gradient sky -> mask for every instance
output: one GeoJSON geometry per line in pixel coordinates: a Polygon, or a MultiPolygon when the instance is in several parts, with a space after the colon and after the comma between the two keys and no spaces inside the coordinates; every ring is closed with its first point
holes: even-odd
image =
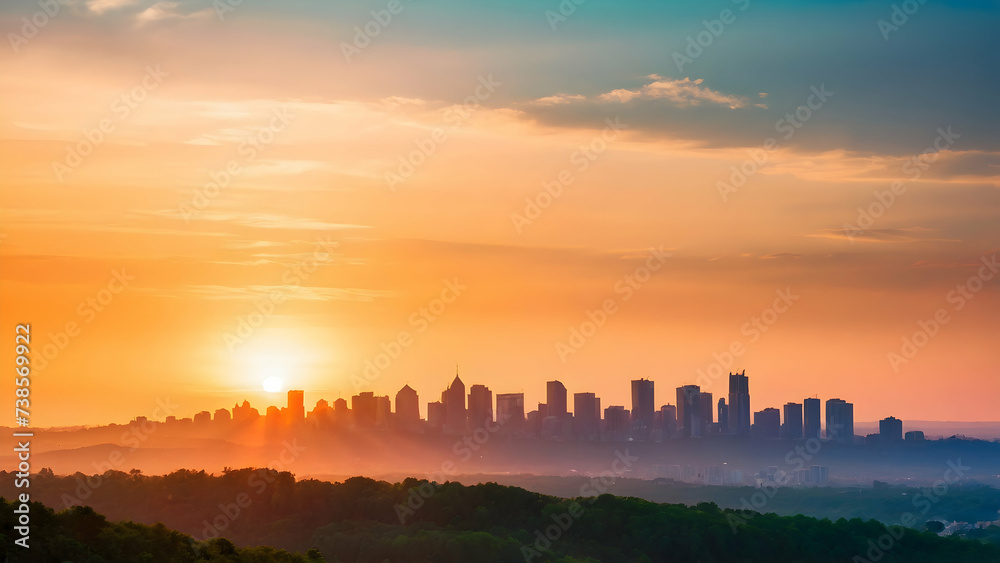
{"type": "MultiPolygon", "coordinates": [[[[4,3],[0,23],[8,42],[0,59],[0,170],[0,306],[10,341],[0,351],[0,361],[13,365],[13,324],[30,321],[34,336],[33,425],[100,424],[153,413],[158,399],[170,398],[181,417],[247,398],[258,407],[284,403],[283,395],[263,392],[261,380],[272,376],[306,392],[307,405],[368,390],[391,395],[408,382],[425,402],[437,399],[459,363],[465,384],[485,383],[496,393],[524,391],[528,406],[544,400],[544,380],[559,379],[573,392],[596,391],[604,406],[629,403],[629,379],[655,379],[657,405],[674,401],[674,387],[691,383],[737,340],[745,351],[729,367],[747,371],[755,410],[813,396],[853,400],[857,419],[996,420],[999,391],[1000,278],[982,282],[960,310],[953,291],[1000,251],[1000,74],[999,7],[994,2],[925,3],[892,30],[893,2],[585,2],[559,21],[559,2],[402,1],[386,26],[371,22],[386,2],[245,2],[219,17],[210,1],[71,0],[34,32],[24,21],[42,8],[30,2],[4,3]],[[378,377],[358,388],[351,378],[402,332],[413,339],[378,377]],[[617,309],[575,353],[561,356],[557,348],[609,298],[617,309]],[[628,299],[615,285],[644,264],[650,247],[671,255],[628,299]],[[890,359],[941,308],[949,320],[905,363],[890,359]],[[559,176],[573,181],[527,226],[513,220],[559,176]],[[848,236],[844,229],[895,183],[901,193],[871,224],[848,236]],[[756,338],[746,327],[788,289],[799,298],[756,338]],[[466,288],[432,323],[415,319],[455,279],[466,288]],[[736,167],[764,153],[766,160],[738,189],[721,196],[736,167]],[[271,306],[271,313],[237,346],[228,338],[252,312],[271,306]],[[200,199],[232,161],[240,169],[212,198],[200,199]],[[347,58],[345,48],[367,24],[377,35],[347,58]],[[684,52],[707,26],[719,32],[701,52],[684,52]],[[419,162],[401,183],[388,180],[403,158],[419,162]],[[330,241],[328,257],[303,276],[320,240],[330,241]],[[77,146],[88,153],[76,167],[59,168],[77,146]],[[108,292],[116,273],[132,278],[120,293],[108,292]],[[798,129],[785,116],[812,102],[798,129]],[[604,129],[608,118],[625,125],[616,135],[604,129]],[[821,103],[810,95],[820,89],[834,93],[821,103]],[[267,139],[251,154],[246,139],[267,139]],[[730,24],[713,24],[726,9],[730,24]]],[[[720,379],[703,386],[718,398],[727,385],[720,379]]]]}

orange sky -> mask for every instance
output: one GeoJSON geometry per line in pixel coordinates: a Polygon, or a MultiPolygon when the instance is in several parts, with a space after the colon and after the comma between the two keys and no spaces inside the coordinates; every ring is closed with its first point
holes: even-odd
{"type": "MultiPolygon", "coordinates": [[[[655,379],[658,405],[674,401],[674,387],[691,383],[737,340],[745,351],[731,366],[750,375],[753,410],[814,396],[854,401],[856,419],[996,420],[999,280],[976,282],[960,311],[954,291],[1000,251],[996,164],[997,150],[970,134],[942,147],[916,178],[913,157],[940,137],[935,125],[892,148],[858,148],[837,127],[857,100],[841,89],[786,143],[774,120],[808,100],[813,82],[773,85],[780,98],[754,80],[739,89],[711,78],[713,62],[679,75],[667,56],[618,84],[609,60],[592,59],[597,79],[578,69],[546,74],[542,65],[572,56],[575,35],[562,36],[539,62],[519,46],[488,38],[468,50],[410,39],[403,29],[346,63],[337,45],[351,36],[346,23],[329,29],[299,13],[273,20],[250,11],[220,23],[213,15],[108,17],[93,2],[77,6],[0,64],[0,164],[4,179],[0,204],[0,307],[10,344],[0,348],[0,362],[13,365],[13,325],[30,321],[33,334],[32,422],[39,426],[107,423],[153,413],[158,398],[171,398],[182,417],[247,398],[259,408],[285,400],[261,390],[264,377],[283,377],[285,388],[305,388],[307,405],[367,390],[393,395],[406,382],[419,391],[422,403],[437,399],[459,363],[464,382],[486,384],[496,393],[524,391],[528,405],[544,400],[544,380],[559,379],[573,392],[596,391],[604,405],[629,404],[629,379],[655,379]],[[412,340],[377,378],[359,389],[351,378],[402,332],[412,340]],[[843,228],[899,179],[901,192],[885,213],[851,241],[843,228]],[[772,136],[782,140],[744,185],[723,199],[718,188],[772,136]],[[915,356],[901,364],[890,357],[941,308],[949,319],[915,356]],[[574,353],[560,355],[559,346],[609,298],[615,311],[574,353]],[[781,290],[799,297],[757,336],[745,326],[770,308],[781,290]],[[432,322],[419,320],[448,281],[467,287],[432,322]],[[645,283],[622,281],[646,263],[650,247],[670,255],[645,283]],[[258,310],[271,311],[242,343],[232,344],[241,322],[258,310]],[[78,166],[53,169],[77,146],[88,152],[86,135],[100,140],[78,166]],[[551,203],[526,225],[526,199],[551,203]],[[416,164],[404,182],[392,182],[403,158],[416,164]],[[546,200],[544,185],[562,178],[560,196],[546,200]],[[670,113],[675,125],[652,127],[646,120],[670,113]],[[616,115],[625,126],[616,133],[604,128],[616,115]],[[43,363],[43,348],[64,348],[43,363]],[[206,184],[229,175],[217,191],[206,184]],[[757,118],[766,128],[741,124],[757,118]]],[[[4,29],[15,29],[19,16],[4,15],[4,29]]],[[[726,393],[722,378],[702,390],[726,393]]]]}

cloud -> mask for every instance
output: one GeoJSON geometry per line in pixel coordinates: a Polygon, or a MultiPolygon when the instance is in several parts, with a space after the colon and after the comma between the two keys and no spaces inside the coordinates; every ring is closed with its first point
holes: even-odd
{"type": "Polygon", "coordinates": [[[113,10],[136,4],[139,0],[88,0],[85,5],[90,11],[100,15],[110,10],[113,10]]]}
{"type": "Polygon", "coordinates": [[[703,103],[722,105],[734,109],[753,106],[763,108],[768,106],[761,104],[753,104],[747,97],[722,93],[703,86],[704,79],[700,78],[692,80],[688,77],[680,79],[672,79],[655,74],[646,77],[654,81],[635,90],[617,89],[598,96],[599,100],[611,103],[626,103],[635,99],[667,100],[678,107],[685,107],[699,105],[703,103]]]}
{"type": "Polygon", "coordinates": [[[910,227],[908,228],[890,228],[870,229],[859,232],[849,232],[844,229],[824,229],[806,236],[820,238],[826,238],[883,243],[937,242],[950,242],[959,243],[963,241],[955,239],[939,238],[930,234],[938,230],[921,227],[910,227]]]}

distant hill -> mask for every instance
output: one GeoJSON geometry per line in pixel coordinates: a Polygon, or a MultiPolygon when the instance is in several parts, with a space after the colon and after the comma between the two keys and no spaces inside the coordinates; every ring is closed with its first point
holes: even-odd
{"type": "MultiPolygon", "coordinates": [[[[172,535],[171,527],[194,536],[196,541],[221,535],[242,546],[263,544],[294,551],[317,549],[328,562],[507,562],[516,561],[573,563],[614,562],[753,562],[776,561],[831,563],[869,561],[911,563],[1000,561],[1000,547],[857,519],[832,521],[799,516],[789,517],[720,508],[713,503],[700,503],[692,507],[608,495],[564,499],[491,483],[468,486],[411,479],[395,484],[356,476],[340,483],[312,480],[297,481],[290,473],[261,469],[240,469],[218,475],[183,470],[162,477],[112,471],[100,475],[59,477],[45,471],[31,483],[36,497],[56,507],[76,499],[115,519],[167,525],[150,528],[128,524],[108,525],[86,508],[36,520],[36,535],[48,527],[55,538],[66,537],[101,550],[102,532],[114,541],[135,535],[127,544],[138,551],[158,540],[181,551],[186,538],[172,535]]],[[[252,559],[235,558],[228,561],[306,561],[288,553],[252,559]]],[[[186,561],[190,559],[148,559],[101,555],[96,561],[186,561]]],[[[8,504],[3,512],[8,547],[13,519],[8,504]]],[[[596,477],[590,484],[595,494],[602,492],[603,481],[596,477]]],[[[10,474],[0,473],[0,483],[13,482],[10,474]]]]}

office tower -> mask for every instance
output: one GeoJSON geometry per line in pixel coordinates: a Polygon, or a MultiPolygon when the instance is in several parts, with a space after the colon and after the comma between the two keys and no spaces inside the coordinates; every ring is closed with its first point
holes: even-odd
{"type": "Polygon", "coordinates": [[[573,429],[576,438],[584,440],[597,440],[600,436],[600,428],[601,418],[600,399],[593,393],[574,393],[573,429]]]}
{"type": "Polygon", "coordinates": [[[696,385],[687,385],[676,388],[677,410],[677,417],[678,433],[680,437],[687,438],[692,438],[701,437],[702,433],[701,422],[701,417],[699,412],[700,402],[699,398],[700,392],[700,387],[696,385]]]}
{"type": "Polygon", "coordinates": [[[429,402],[427,406],[427,419],[428,425],[437,430],[442,430],[447,420],[447,412],[444,403],[440,402],[429,402]]]}
{"type": "Polygon", "coordinates": [[[782,437],[790,439],[799,439],[803,437],[803,411],[802,404],[794,403],[789,402],[784,405],[783,410],[784,425],[782,427],[782,437]]]}
{"type": "Polygon", "coordinates": [[[523,431],[525,424],[524,397],[523,393],[496,394],[496,420],[500,427],[501,434],[515,434],[523,431]]]}
{"type": "Polygon", "coordinates": [[[716,406],[714,403],[712,393],[706,392],[701,392],[699,395],[699,412],[701,419],[701,427],[703,431],[703,434],[707,434],[710,427],[714,422],[714,414],[716,406]]]}
{"type": "Polygon", "coordinates": [[[738,436],[748,436],[750,429],[750,399],[748,378],[744,372],[739,374],[729,373],[729,433],[738,436]]]}
{"type": "Polygon", "coordinates": [[[759,435],[764,438],[771,439],[775,439],[779,438],[780,432],[780,412],[778,409],[769,407],[754,414],[754,424],[759,435]]]}
{"type": "Polygon", "coordinates": [[[397,422],[397,426],[402,429],[411,430],[417,427],[420,421],[419,408],[419,400],[418,393],[408,385],[404,385],[395,396],[395,411],[397,422]]]}
{"type": "Polygon", "coordinates": [[[564,385],[558,381],[549,381],[546,385],[546,399],[547,411],[545,417],[555,417],[560,420],[565,417],[568,411],[567,406],[567,391],[564,385]]]}
{"type": "Polygon", "coordinates": [[[328,429],[333,426],[333,409],[326,400],[320,399],[313,410],[307,413],[306,418],[307,425],[321,429],[328,429]]]}
{"type": "Polygon", "coordinates": [[[375,396],[375,427],[382,429],[386,429],[389,427],[389,423],[391,416],[391,402],[389,396],[375,396]]]}
{"type": "Polygon", "coordinates": [[[446,433],[459,434],[463,434],[467,429],[466,393],[464,384],[459,377],[456,370],[456,375],[452,383],[442,394],[441,402],[444,404],[446,415],[444,429],[446,433]]]}
{"type": "Polygon", "coordinates": [[[729,413],[725,398],[719,398],[717,405],[717,414],[719,427],[721,432],[725,433],[729,432],[729,426],[728,417],[729,413]]]}
{"type": "Polygon", "coordinates": [[[333,402],[333,419],[335,427],[340,428],[345,428],[349,427],[351,423],[350,419],[351,415],[346,399],[339,398],[333,402]]]}
{"type": "Polygon", "coordinates": [[[358,395],[352,396],[351,408],[354,427],[367,429],[375,427],[377,416],[377,400],[373,392],[362,392],[358,395]]]}
{"type": "Polygon", "coordinates": [[[804,426],[804,438],[820,438],[821,422],[821,404],[819,398],[805,398],[803,404],[804,426]]]}
{"type": "Polygon", "coordinates": [[[810,468],[810,478],[813,483],[818,486],[826,486],[828,481],[828,468],[825,466],[812,465],[810,468]]]}
{"type": "Polygon", "coordinates": [[[661,406],[660,412],[662,413],[663,429],[663,435],[664,439],[671,439],[677,436],[677,410],[675,405],[668,404],[661,406]]]}
{"type": "Polygon", "coordinates": [[[826,405],[826,438],[842,444],[853,444],[854,428],[853,404],[837,398],[827,400],[826,405]]]}
{"type": "Polygon", "coordinates": [[[902,441],[903,437],[902,425],[902,421],[892,416],[881,420],[879,424],[879,430],[880,442],[883,444],[902,441]]]}
{"type": "Polygon", "coordinates": [[[905,433],[905,441],[921,441],[925,439],[924,431],[909,431],[905,433]]]}
{"type": "Polygon", "coordinates": [[[289,421],[294,424],[298,424],[303,423],[305,418],[304,399],[304,391],[300,390],[289,390],[287,393],[287,404],[289,421]]]}
{"type": "Polygon", "coordinates": [[[201,411],[196,413],[193,418],[194,424],[207,424],[211,422],[212,415],[210,411],[201,411]]]}
{"type": "Polygon", "coordinates": [[[633,429],[632,438],[639,440],[649,440],[653,424],[653,413],[655,408],[654,393],[654,381],[645,379],[631,381],[631,394],[632,402],[631,419],[633,429]]]}
{"type": "Polygon", "coordinates": [[[611,441],[625,441],[629,439],[631,423],[629,413],[623,406],[610,406],[604,410],[605,437],[611,441]]]}
{"type": "Polygon", "coordinates": [[[488,428],[487,424],[493,422],[493,392],[483,385],[475,384],[470,389],[468,397],[468,413],[470,429],[474,430],[480,428],[488,428]]]}
{"type": "Polygon", "coordinates": [[[223,424],[231,422],[232,418],[229,410],[224,408],[220,409],[217,409],[214,413],[213,421],[217,423],[223,423],[223,424]]]}

